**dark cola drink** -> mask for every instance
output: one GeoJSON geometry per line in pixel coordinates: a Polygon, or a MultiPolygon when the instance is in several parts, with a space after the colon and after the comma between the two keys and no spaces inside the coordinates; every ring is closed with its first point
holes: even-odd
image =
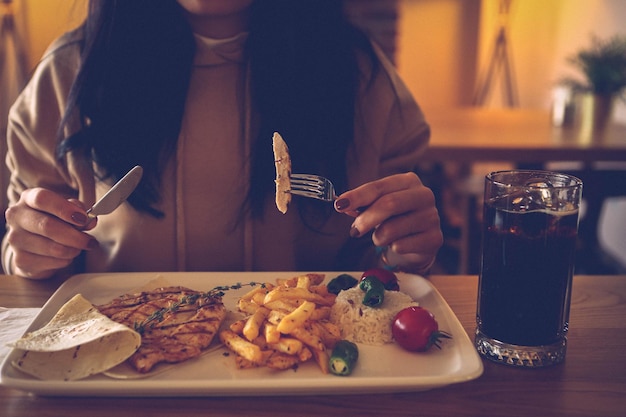
{"type": "Polygon", "coordinates": [[[479,298],[479,314],[482,331],[495,339],[511,344],[533,346],[557,343],[567,330],[567,320],[573,264],[577,233],[578,213],[552,213],[543,211],[509,212],[487,204],[484,211],[487,224],[485,231],[480,293],[479,298]]]}
{"type": "Polygon", "coordinates": [[[478,295],[476,345],[480,353],[492,360],[518,366],[544,366],[561,362],[565,354],[572,280],[582,186],[579,180],[565,175],[545,172],[524,171],[513,173],[494,173],[487,176],[483,214],[483,230],[482,253],[478,295]]]}

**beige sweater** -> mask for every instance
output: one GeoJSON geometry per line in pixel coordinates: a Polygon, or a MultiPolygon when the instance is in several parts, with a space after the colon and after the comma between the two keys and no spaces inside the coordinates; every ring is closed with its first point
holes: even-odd
{"type": "MultiPolygon", "coordinates": [[[[336,212],[320,234],[307,229],[300,220],[297,207],[300,197],[294,197],[289,211],[284,216],[273,205],[273,198],[269,198],[263,220],[242,219],[238,216],[247,191],[250,119],[245,102],[242,110],[234,92],[245,92],[245,66],[242,49],[245,33],[224,43],[197,38],[198,46],[178,149],[164,178],[160,208],[166,215],[160,220],[139,213],[126,203],[111,214],[99,218],[97,227],[90,232],[100,243],[100,248],[85,254],[85,271],[169,271],[314,270],[361,269],[373,264],[371,241],[364,239],[351,239],[348,234],[352,219],[336,212]]],[[[7,164],[12,174],[8,194],[10,205],[18,201],[21,191],[38,186],[46,187],[90,205],[111,186],[95,180],[92,167],[69,155],[62,165],[55,162],[56,132],[79,61],[78,44],[65,36],[53,44],[40,63],[28,85],[11,109],[9,119],[7,164]]],[[[383,66],[372,88],[363,93],[358,102],[355,142],[346,161],[351,187],[391,174],[412,170],[428,141],[429,129],[419,108],[391,66],[381,55],[383,66]]],[[[12,249],[3,241],[3,265],[6,270],[12,249]]]]}

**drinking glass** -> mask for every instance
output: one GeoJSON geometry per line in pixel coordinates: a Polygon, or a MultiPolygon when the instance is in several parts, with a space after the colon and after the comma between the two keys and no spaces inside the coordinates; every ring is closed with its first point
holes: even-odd
{"type": "Polygon", "coordinates": [[[572,176],[553,172],[531,170],[495,171],[485,177],[481,262],[480,267],[477,310],[477,325],[475,345],[479,353],[490,360],[518,367],[541,367],[560,363],[565,359],[572,281],[582,188],[582,181],[572,176]]]}

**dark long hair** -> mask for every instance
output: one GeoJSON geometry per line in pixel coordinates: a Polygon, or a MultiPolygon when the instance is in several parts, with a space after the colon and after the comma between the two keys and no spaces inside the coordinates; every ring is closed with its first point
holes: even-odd
{"type": "MultiPolygon", "coordinates": [[[[88,17],[81,29],[84,33],[81,66],[70,93],[69,104],[60,128],[66,127],[73,114],[79,114],[82,127],[78,132],[60,142],[58,152],[61,157],[70,150],[79,151],[95,161],[103,178],[119,179],[134,164],[144,165],[145,179],[129,200],[136,209],[158,216],[162,214],[154,208],[160,199],[160,181],[167,161],[175,151],[182,120],[195,49],[193,34],[176,0],[91,0],[88,17]]],[[[363,76],[357,62],[359,53],[370,58],[372,69],[376,67],[375,55],[365,35],[346,21],[341,0],[256,0],[251,7],[249,33],[246,49],[250,70],[252,108],[260,123],[252,154],[249,202],[254,213],[260,214],[265,200],[273,191],[274,172],[271,140],[273,132],[278,131],[287,139],[293,163],[299,171],[319,173],[330,177],[340,190],[347,184],[345,161],[347,149],[354,138],[355,99],[363,76]]]]}

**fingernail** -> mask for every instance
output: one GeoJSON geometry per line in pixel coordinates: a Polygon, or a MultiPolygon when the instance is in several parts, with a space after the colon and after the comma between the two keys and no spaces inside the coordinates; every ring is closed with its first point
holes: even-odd
{"type": "Polygon", "coordinates": [[[350,237],[355,238],[359,237],[360,236],[360,232],[356,226],[352,225],[349,233],[350,237]]]}
{"type": "Polygon", "coordinates": [[[86,224],[88,219],[86,215],[82,213],[78,212],[74,212],[71,216],[71,219],[76,223],[80,225],[84,225],[86,224]]]}
{"type": "Polygon", "coordinates": [[[350,203],[350,201],[346,198],[342,198],[335,201],[335,208],[338,210],[343,210],[349,207],[350,203]]]}

